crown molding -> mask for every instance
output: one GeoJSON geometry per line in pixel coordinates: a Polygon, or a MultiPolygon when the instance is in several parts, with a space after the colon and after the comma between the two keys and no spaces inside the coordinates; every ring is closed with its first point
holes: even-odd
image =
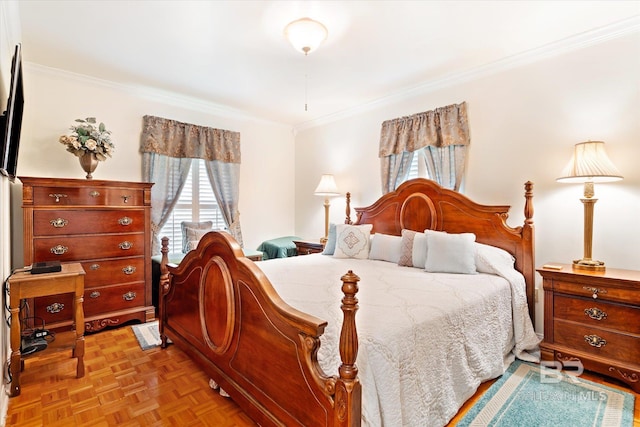
{"type": "Polygon", "coordinates": [[[437,90],[471,81],[567,53],[635,33],[640,32],[640,14],[630,18],[619,21],[613,24],[588,31],[517,54],[480,66],[458,72],[451,73],[442,77],[430,80],[418,85],[366,103],[315,119],[299,123],[294,125],[295,132],[319,126],[360,114],[437,90]]]}
{"type": "Polygon", "coordinates": [[[214,103],[197,98],[142,85],[124,84],[47,66],[31,62],[25,62],[25,68],[32,72],[36,72],[57,78],[75,81],[90,85],[98,86],[139,98],[176,107],[214,115],[226,118],[257,122],[270,125],[283,126],[291,129],[290,124],[268,120],[221,104],[214,103]]]}

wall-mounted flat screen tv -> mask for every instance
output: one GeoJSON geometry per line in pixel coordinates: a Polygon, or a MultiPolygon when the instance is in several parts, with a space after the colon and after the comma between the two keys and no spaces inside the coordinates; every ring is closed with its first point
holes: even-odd
{"type": "Polygon", "coordinates": [[[21,53],[21,46],[19,43],[15,49],[11,70],[11,80],[8,100],[6,110],[0,119],[0,154],[0,173],[8,177],[11,181],[15,180],[22,122],[24,103],[23,81],[21,53]]]}

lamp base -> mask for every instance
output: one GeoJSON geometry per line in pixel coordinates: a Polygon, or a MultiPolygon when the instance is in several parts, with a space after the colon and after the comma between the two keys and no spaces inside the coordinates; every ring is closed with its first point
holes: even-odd
{"type": "Polygon", "coordinates": [[[573,268],[575,269],[593,271],[605,271],[606,267],[604,262],[596,260],[588,259],[582,259],[578,260],[573,260],[573,268]]]}

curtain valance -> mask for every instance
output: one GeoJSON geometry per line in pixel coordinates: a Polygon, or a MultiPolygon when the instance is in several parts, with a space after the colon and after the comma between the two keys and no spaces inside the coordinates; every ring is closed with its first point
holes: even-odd
{"type": "Polygon", "coordinates": [[[141,152],[146,153],[155,153],[177,158],[198,158],[210,161],[220,161],[226,163],[241,163],[240,144],[240,133],[238,132],[195,125],[153,116],[145,115],[141,140],[141,152]]]}
{"type": "Polygon", "coordinates": [[[379,157],[386,157],[404,152],[413,152],[427,146],[444,147],[454,145],[469,145],[470,140],[466,109],[466,102],[459,104],[454,104],[428,111],[386,121],[382,123],[379,152],[379,157]]]}

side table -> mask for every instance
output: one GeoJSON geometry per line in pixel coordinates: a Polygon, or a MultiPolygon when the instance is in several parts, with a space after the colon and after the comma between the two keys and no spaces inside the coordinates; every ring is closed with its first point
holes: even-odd
{"type": "Polygon", "coordinates": [[[296,246],[297,254],[300,255],[305,255],[317,253],[321,253],[324,249],[324,245],[319,242],[303,241],[298,241],[294,240],[293,242],[296,246]]]}
{"type": "Polygon", "coordinates": [[[73,330],[66,332],[58,332],[54,342],[43,351],[53,351],[70,348],[74,349],[71,356],[77,359],[77,378],[84,377],[84,313],[83,308],[84,278],[85,272],[80,263],[62,264],[61,272],[38,274],[32,274],[28,271],[15,273],[9,277],[8,282],[10,297],[11,324],[10,335],[11,352],[10,367],[11,377],[10,396],[18,396],[20,392],[20,375],[23,365],[23,358],[21,354],[21,328],[20,303],[22,299],[53,295],[64,293],[73,293],[73,330]]]}

